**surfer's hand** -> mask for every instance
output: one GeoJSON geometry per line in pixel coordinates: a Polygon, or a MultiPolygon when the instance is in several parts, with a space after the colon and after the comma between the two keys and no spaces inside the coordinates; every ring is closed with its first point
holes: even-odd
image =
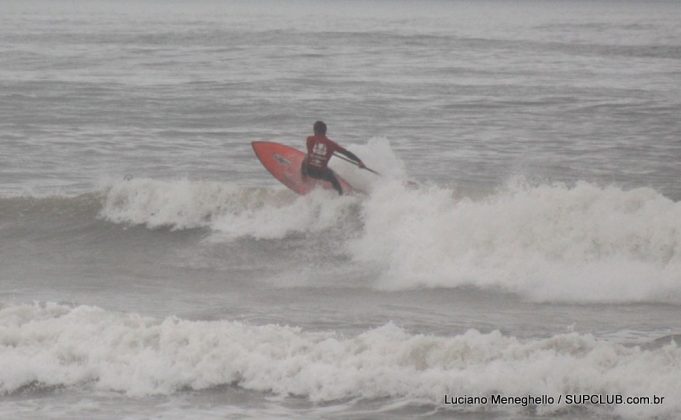
{"type": "Polygon", "coordinates": [[[358,163],[358,167],[362,169],[365,169],[366,167],[362,161],[359,161],[358,163]]]}

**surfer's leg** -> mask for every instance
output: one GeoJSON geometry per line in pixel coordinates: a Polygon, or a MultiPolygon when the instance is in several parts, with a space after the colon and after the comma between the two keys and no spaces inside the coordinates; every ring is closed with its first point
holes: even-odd
{"type": "Polygon", "coordinates": [[[330,182],[339,195],[342,195],[343,193],[340,183],[334,173],[330,168],[321,168],[307,167],[303,174],[312,178],[326,181],[330,182]]]}
{"type": "Polygon", "coordinates": [[[342,187],[341,186],[337,178],[334,173],[331,169],[327,168],[327,169],[324,174],[324,179],[330,182],[339,195],[343,195],[342,187]]]}

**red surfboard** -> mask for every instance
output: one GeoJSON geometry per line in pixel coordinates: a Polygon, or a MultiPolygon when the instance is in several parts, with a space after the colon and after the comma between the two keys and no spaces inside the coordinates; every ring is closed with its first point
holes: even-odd
{"type": "MultiPolygon", "coordinates": [[[[309,177],[303,177],[301,171],[301,164],[306,154],[303,152],[288,146],[274,142],[264,141],[254,141],[252,144],[253,150],[265,168],[278,180],[292,190],[299,194],[304,195],[317,187],[328,189],[333,189],[332,184],[327,181],[314,179],[309,177]]],[[[336,176],[341,185],[344,194],[350,193],[353,189],[346,181],[336,174],[336,176]]]]}

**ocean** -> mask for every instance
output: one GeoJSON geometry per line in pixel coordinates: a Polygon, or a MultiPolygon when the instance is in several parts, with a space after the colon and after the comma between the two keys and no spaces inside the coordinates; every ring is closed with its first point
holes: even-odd
{"type": "Polygon", "coordinates": [[[681,412],[681,5],[678,1],[486,0],[337,0],[235,1],[225,0],[1,0],[0,5],[0,418],[117,419],[411,419],[680,418],[681,412]],[[275,180],[252,153],[251,140],[271,140],[302,149],[316,119],[327,122],[330,137],[362,158],[379,176],[334,158],[332,168],[364,193],[340,196],[323,189],[299,197],[275,180]]]}

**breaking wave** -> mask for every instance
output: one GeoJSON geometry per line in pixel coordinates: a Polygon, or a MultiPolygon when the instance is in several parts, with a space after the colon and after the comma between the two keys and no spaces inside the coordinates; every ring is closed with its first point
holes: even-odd
{"type": "MultiPolygon", "coordinates": [[[[395,398],[419,404],[441,405],[443,395],[485,395],[499,393],[508,395],[581,394],[664,395],[666,404],[654,406],[610,406],[614,414],[630,417],[678,413],[681,408],[681,379],[676,371],[681,359],[681,350],[673,340],[651,347],[627,346],[576,333],[560,334],[546,338],[520,339],[497,332],[484,333],[474,330],[452,336],[413,334],[392,323],[351,336],[328,332],[308,332],[296,327],[273,325],[256,326],[234,321],[191,321],[173,317],[158,319],[132,314],[109,312],[96,307],[37,303],[0,307],[0,394],[11,394],[29,387],[88,386],[139,396],[176,393],[187,389],[200,390],[227,384],[284,396],[299,396],[315,402],[355,399],[395,398]]],[[[540,412],[551,413],[566,408],[556,405],[538,407],[540,412]]],[[[484,407],[468,406],[468,410],[484,410],[484,407]]]]}
{"type": "Polygon", "coordinates": [[[455,287],[466,285],[511,291],[536,300],[589,302],[658,301],[681,303],[681,205],[648,188],[626,190],[616,187],[603,187],[583,182],[570,186],[558,184],[531,185],[521,182],[513,182],[493,194],[477,199],[457,195],[453,190],[437,187],[407,190],[396,184],[375,191],[363,206],[363,235],[348,245],[355,259],[379,265],[384,273],[377,286],[388,289],[404,289],[422,287],[455,287]],[[390,200],[398,194],[401,200],[390,200]]]}
{"type": "Polygon", "coordinates": [[[331,191],[316,191],[302,198],[282,187],[249,187],[236,184],[204,181],[136,179],[115,181],[97,193],[73,197],[0,199],[0,227],[12,225],[6,217],[12,214],[24,221],[29,217],[39,217],[41,222],[57,224],[64,215],[125,225],[144,226],[150,229],[169,228],[173,230],[204,229],[218,242],[247,237],[270,240],[285,240],[291,235],[313,235],[323,237],[331,233],[335,248],[377,276],[367,286],[385,290],[468,287],[513,293],[533,301],[584,302],[660,302],[681,304],[681,203],[670,199],[650,188],[626,189],[583,182],[573,184],[532,184],[515,179],[492,193],[463,194],[454,187],[436,186],[406,187],[398,175],[396,182],[385,178],[374,178],[369,194],[338,197],[331,191]]]}
{"type": "Polygon", "coordinates": [[[113,184],[109,187],[99,217],[111,222],[132,225],[143,225],[153,229],[163,227],[179,230],[195,228],[207,228],[215,232],[217,237],[228,239],[247,237],[271,239],[283,238],[290,233],[301,232],[317,232],[334,226],[357,198],[351,197],[336,198],[333,192],[325,191],[316,191],[305,197],[300,197],[283,188],[242,187],[234,184],[183,180],[177,181],[163,181],[147,179],[134,179],[113,184]]]}

